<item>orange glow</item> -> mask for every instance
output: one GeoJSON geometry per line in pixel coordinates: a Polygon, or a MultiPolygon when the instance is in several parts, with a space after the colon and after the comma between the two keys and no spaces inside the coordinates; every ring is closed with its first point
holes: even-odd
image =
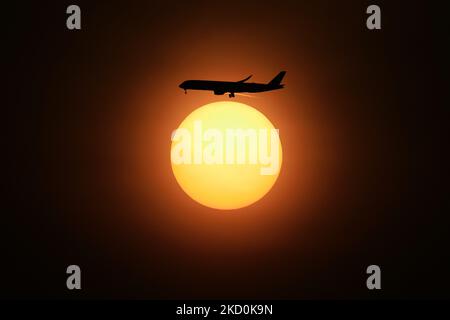
{"type": "MultiPolygon", "coordinates": [[[[196,39],[180,35],[161,45],[160,51],[164,51],[165,59],[151,69],[147,68],[144,57],[138,74],[133,74],[133,83],[123,95],[123,101],[116,102],[120,107],[120,113],[114,115],[116,124],[113,128],[112,149],[119,153],[116,174],[118,191],[114,193],[119,196],[133,214],[125,219],[135,235],[145,238],[141,242],[149,241],[144,235],[149,234],[184,250],[193,250],[198,253],[210,250],[271,250],[289,242],[293,235],[300,233],[308,237],[308,223],[323,220],[321,207],[328,204],[327,198],[334,197],[333,183],[339,173],[340,155],[345,154],[339,141],[344,131],[340,131],[332,115],[324,113],[327,104],[331,103],[322,92],[316,90],[320,68],[312,72],[311,65],[299,63],[298,56],[293,55],[285,43],[280,50],[272,50],[278,42],[277,36],[261,41],[249,42],[236,36],[233,40],[240,45],[229,45],[220,37],[196,39]],[[202,79],[236,81],[248,74],[254,74],[254,82],[265,82],[280,70],[287,70],[284,90],[257,94],[254,98],[239,96],[229,100],[255,106],[280,132],[283,150],[283,164],[275,186],[260,200],[231,214],[226,214],[193,201],[182,192],[174,176],[168,155],[171,145],[170,135],[188,115],[200,106],[224,100],[224,96],[216,96],[209,92],[185,92],[177,87],[185,79],[202,79]]],[[[196,35],[192,29],[188,34],[196,35]]]]}

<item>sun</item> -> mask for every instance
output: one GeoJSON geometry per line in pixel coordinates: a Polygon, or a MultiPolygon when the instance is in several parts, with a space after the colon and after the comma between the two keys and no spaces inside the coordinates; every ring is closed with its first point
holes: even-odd
{"type": "Polygon", "coordinates": [[[282,160],[282,151],[279,132],[263,114],[254,108],[242,103],[224,101],[211,103],[200,107],[187,116],[172,134],[171,155],[172,169],[177,182],[187,195],[202,205],[212,208],[227,210],[243,208],[256,202],[265,196],[275,184],[280,172],[282,160]]]}

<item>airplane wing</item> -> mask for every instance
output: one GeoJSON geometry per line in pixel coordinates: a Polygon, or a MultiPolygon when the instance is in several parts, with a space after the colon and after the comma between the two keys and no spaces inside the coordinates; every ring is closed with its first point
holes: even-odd
{"type": "Polygon", "coordinates": [[[248,80],[253,76],[251,75],[246,78],[242,80],[236,82],[238,83],[242,83],[248,80]]]}

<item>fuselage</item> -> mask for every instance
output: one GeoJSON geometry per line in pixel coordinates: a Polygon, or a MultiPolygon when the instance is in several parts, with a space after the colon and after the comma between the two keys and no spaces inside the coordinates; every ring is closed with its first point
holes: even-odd
{"type": "Polygon", "coordinates": [[[279,89],[283,88],[283,85],[274,85],[257,83],[235,82],[220,81],[204,80],[187,80],[180,84],[179,87],[185,90],[205,90],[214,91],[214,94],[221,95],[221,94],[230,93],[248,92],[249,93],[261,92],[279,89]]]}

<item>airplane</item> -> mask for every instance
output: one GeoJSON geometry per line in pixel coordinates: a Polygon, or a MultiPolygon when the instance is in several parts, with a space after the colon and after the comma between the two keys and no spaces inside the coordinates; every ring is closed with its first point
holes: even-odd
{"type": "Polygon", "coordinates": [[[280,89],[284,87],[284,84],[280,84],[287,71],[281,71],[278,75],[274,77],[271,81],[266,84],[262,83],[249,83],[245,81],[249,80],[252,76],[251,75],[245,79],[235,82],[222,81],[200,80],[189,80],[185,81],[178,86],[186,91],[184,92],[187,93],[187,90],[204,90],[213,91],[215,95],[224,95],[225,93],[229,93],[229,97],[231,98],[235,97],[235,93],[242,93],[240,92],[253,93],[262,92],[280,89]]]}

